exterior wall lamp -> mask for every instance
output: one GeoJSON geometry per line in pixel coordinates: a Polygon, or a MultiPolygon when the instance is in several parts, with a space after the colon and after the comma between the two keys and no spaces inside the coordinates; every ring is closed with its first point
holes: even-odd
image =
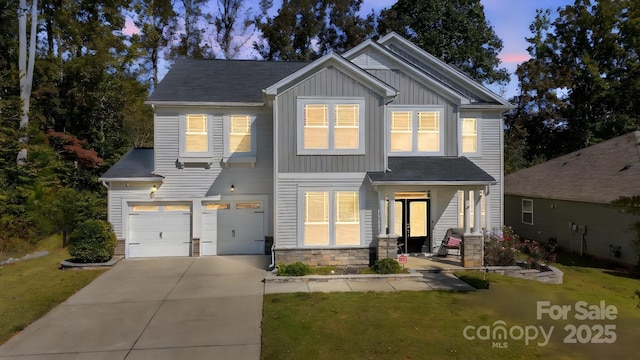
{"type": "Polygon", "coordinates": [[[230,192],[233,192],[231,193],[235,192],[235,187],[233,183],[230,187],[230,192]]]}
{"type": "Polygon", "coordinates": [[[157,189],[156,185],[153,185],[152,187],[149,195],[152,200],[155,196],[155,192],[156,193],[158,189],[157,189]]]}

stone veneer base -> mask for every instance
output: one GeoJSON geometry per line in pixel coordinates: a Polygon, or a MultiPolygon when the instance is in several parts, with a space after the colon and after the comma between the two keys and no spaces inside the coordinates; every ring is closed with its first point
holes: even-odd
{"type": "Polygon", "coordinates": [[[299,261],[307,264],[311,266],[368,266],[375,262],[376,252],[376,248],[357,248],[307,249],[279,249],[274,249],[275,255],[275,264],[282,263],[289,264],[299,261]]]}

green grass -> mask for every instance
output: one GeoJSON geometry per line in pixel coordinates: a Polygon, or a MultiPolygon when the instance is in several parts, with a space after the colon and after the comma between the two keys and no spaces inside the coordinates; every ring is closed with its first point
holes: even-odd
{"type": "MultiPolygon", "coordinates": [[[[262,347],[262,359],[545,359],[569,359],[636,358],[639,348],[636,325],[640,322],[640,309],[636,307],[639,301],[634,295],[635,290],[640,288],[640,281],[625,272],[584,264],[577,265],[567,258],[565,264],[556,264],[564,273],[564,285],[547,284],[492,274],[487,275],[490,288],[470,293],[424,292],[376,293],[309,293],[267,295],[264,299],[262,347]],[[491,326],[498,320],[504,321],[508,329],[514,326],[543,326],[546,332],[555,327],[547,346],[538,346],[536,341],[542,341],[542,336],[526,345],[524,340],[509,340],[506,349],[494,348],[491,341],[464,339],[463,332],[466,326],[491,326]],[[617,308],[618,314],[616,320],[576,320],[574,312],[570,312],[567,320],[536,319],[537,301],[548,301],[553,305],[570,305],[573,310],[577,301],[585,301],[590,305],[597,305],[602,301],[617,308]],[[564,338],[569,334],[565,327],[584,325],[615,325],[616,341],[612,344],[564,344],[564,338]]],[[[467,280],[483,284],[483,275],[479,272],[463,272],[467,280]]]]}
{"type": "Polygon", "coordinates": [[[0,266],[0,344],[4,343],[12,336],[45,314],[54,307],[85,286],[101,274],[105,270],[85,270],[81,271],[69,270],[63,271],[59,269],[61,261],[70,257],[66,249],[61,248],[62,239],[58,236],[53,236],[42,241],[37,248],[41,250],[48,250],[50,255],[30,260],[0,266]]]}

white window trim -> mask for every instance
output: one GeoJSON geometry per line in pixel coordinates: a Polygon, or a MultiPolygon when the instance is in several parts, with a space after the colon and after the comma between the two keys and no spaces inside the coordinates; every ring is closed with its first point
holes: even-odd
{"type": "Polygon", "coordinates": [[[214,155],[213,146],[213,118],[212,114],[201,112],[192,112],[188,113],[183,113],[179,114],[179,131],[180,135],[179,142],[179,161],[182,163],[211,163],[214,155]],[[207,120],[207,138],[208,152],[186,152],[186,116],[191,114],[201,114],[206,116],[207,120]]]}
{"type": "Polygon", "coordinates": [[[236,162],[241,163],[255,163],[257,159],[257,135],[256,114],[247,114],[227,114],[223,116],[223,138],[224,136],[223,145],[223,163],[232,163],[236,162]],[[231,116],[249,116],[251,124],[250,126],[251,140],[251,151],[247,152],[237,153],[229,151],[231,122],[231,116]]]}
{"type": "Polygon", "coordinates": [[[445,131],[444,124],[445,126],[444,115],[445,117],[444,107],[440,106],[426,106],[404,105],[394,105],[392,106],[387,106],[385,118],[385,135],[387,139],[387,153],[389,157],[398,156],[444,156],[445,152],[445,131]],[[405,112],[412,112],[412,151],[391,151],[391,113],[396,111],[405,112]],[[439,151],[435,152],[425,151],[417,151],[418,145],[418,130],[419,126],[418,113],[420,112],[439,112],[439,151]]]}
{"type": "Polygon", "coordinates": [[[522,199],[521,210],[521,220],[523,224],[533,225],[534,206],[533,201],[532,199],[522,199]],[[530,211],[525,212],[524,207],[525,200],[531,202],[531,211],[529,212],[530,211]],[[525,222],[524,216],[526,212],[531,214],[531,222],[525,222]]]}
{"type": "Polygon", "coordinates": [[[296,124],[297,128],[297,155],[365,155],[365,99],[358,97],[298,97],[297,100],[296,124]],[[329,144],[328,149],[304,149],[304,107],[308,104],[324,104],[328,105],[329,111],[328,124],[329,122],[329,144]],[[359,104],[359,119],[358,128],[359,134],[358,149],[338,149],[334,148],[334,133],[335,121],[334,106],[342,104],[359,104]]]}
{"type": "Polygon", "coordinates": [[[298,240],[298,247],[303,248],[339,248],[362,247],[364,242],[365,229],[364,225],[365,215],[364,209],[365,201],[362,191],[357,187],[298,187],[298,209],[297,213],[298,217],[297,221],[298,232],[297,236],[298,240]],[[328,192],[329,200],[329,245],[305,245],[304,241],[305,217],[306,206],[305,205],[305,192],[328,192]],[[335,192],[354,192],[358,193],[359,218],[360,238],[359,244],[345,245],[336,245],[335,242],[337,211],[335,196],[335,192]]]}
{"type": "Polygon", "coordinates": [[[473,157],[482,157],[482,125],[481,127],[482,113],[465,113],[459,115],[458,122],[458,126],[459,130],[458,135],[458,144],[459,154],[462,154],[462,156],[473,157]],[[468,119],[473,117],[476,121],[476,135],[477,139],[476,150],[475,152],[464,152],[462,144],[463,140],[462,128],[463,126],[463,119],[468,119]]]}

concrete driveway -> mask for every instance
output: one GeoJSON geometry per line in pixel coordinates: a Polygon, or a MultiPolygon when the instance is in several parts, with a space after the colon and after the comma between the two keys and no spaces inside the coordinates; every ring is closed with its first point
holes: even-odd
{"type": "Polygon", "coordinates": [[[264,289],[263,278],[270,258],[263,256],[219,256],[196,258],[129,259],[120,262],[93,282],[0,347],[0,359],[42,360],[75,359],[260,359],[262,305],[264,289]]]}

